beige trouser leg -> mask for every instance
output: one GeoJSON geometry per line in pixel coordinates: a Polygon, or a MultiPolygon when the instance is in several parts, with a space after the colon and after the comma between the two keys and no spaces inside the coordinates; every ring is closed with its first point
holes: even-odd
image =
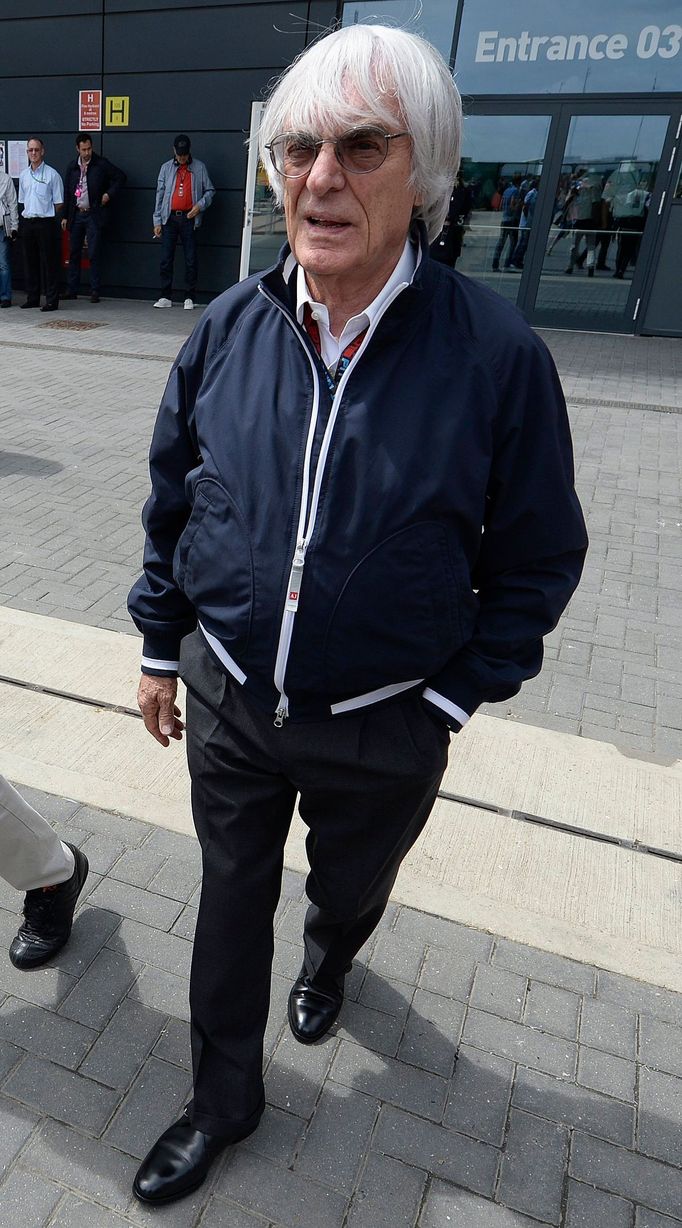
{"type": "Polygon", "coordinates": [[[66,881],[74,872],[74,859],[70,849],[59,839],[47,821],[25,801],[6,779],[0,775],[0,875],[19,891],[25,891],[66,881]]]}

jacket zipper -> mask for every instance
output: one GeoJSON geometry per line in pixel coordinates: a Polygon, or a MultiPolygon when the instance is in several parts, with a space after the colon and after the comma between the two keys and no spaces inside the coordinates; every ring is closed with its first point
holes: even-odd
{"type": "Polygon", "coordinates": [[[274,720],[274,727],[282,728],[289,714],[289,701],[284,688],[284,682],[296,614],[298,609],[300,590],[308,545],[313,535],[326,461],[343,391],[350,374],[366,347],[380,320],[404,287],[398,286],[386,303],[381,313],[369,328],[361,345],[344,372],[337,387],[321,444],[314,476],[309,514],[306,521],[312,448],[319,411],[319,373],[312,357],[287,311],[259,284],[258,289],[281,313],[294,332],[310,363],[314,384],[314,398],[304,458],[304,469],[296,547],[291,567],[287,593],[280,630],[274,674],[275,685],[280,693],[274,720]]]}

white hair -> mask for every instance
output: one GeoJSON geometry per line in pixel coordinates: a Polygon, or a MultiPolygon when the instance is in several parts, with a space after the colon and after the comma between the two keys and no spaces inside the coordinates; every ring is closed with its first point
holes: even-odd
{"type": "Polygon", "coordinates": [[[431,240],[442,230],[460,160],[462,117],[461,99],[447,64],[433,46],[417,35],[386,26],[356,24],[336,31],[320,39],[298,57],[276,82],[264,109],[259,130],[259,150],[276,202],[282,206],[285,187],[266,146],[283,131],[309,131],[321,136],[366,122],[380,122],[390,132],[395,126],[397,105],[399,121],[412,136],[412,172],[410,182],[422,203],[415,207],[415,216],[423,218],[431,240]]]}

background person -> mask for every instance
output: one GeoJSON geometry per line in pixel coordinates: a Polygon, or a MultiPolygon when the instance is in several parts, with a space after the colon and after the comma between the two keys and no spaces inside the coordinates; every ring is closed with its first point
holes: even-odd
{"type": "Polygon", "coordinates": [[[201,215],[211,204],[215,191],[204,163],[192,156],[190,137],[180,133],[174,140],[174,157],[162,165],[158,178],[153,219],[155,237],[162,237],[162,258],[160,267],[161,289],[160,297],[153,305],[157,308],[171,307],[175,251],[178,241],[182,242],[185,264],[186,295],[183,306],[186,311],[194,308],[198,273],[196,231],[201,224],[201,215]]]}
{"type": "Polygon", "coordinates": [[[23,207],[19,231],[23,251],[27,297],[21,308],[40,307],[41,283],[45,293],[45,302],[41,311],[57,311],[59,302],[59,264],[60,260],[59,219],[64,199],[63,182],[58,172],[44,162],[44,144],[41,137],[29,137],[27,144],[28,167],[20,174],[18,200],[23,207]]]}
{"type": "Polygon", "coordinates": [[[48,961],[64,946],[70,936],[75,907],[88,873],[88,858],[75,846],[61,841],[47,821],[27,803],[6,779],[0,775],[0,860],[1,876],[16,889],[26,893],[24,901],[24,920],[9,949],[10,960],[20,971],[36,968],[48,961]]]}
{"type": "Polygon", "coordinates": [[[178,667],[187,686],[187,736],[194,819],[203,852],[203,878],[190,986],[194,1094],[183,1116],[160,1137],[138,1170],[133,1189],[143,1203],[165,1204],[199,1186],[219,1152],[254,1131],[264,1109],[263,1038],[269,1008],[274,914],[280,892],[284,847],[296,799],[309,832],[304,962],[289,995],[288,1019],[295,1040],[310,1045],[328,1033],[342,1008],[345,976],[383,913],[401,863],[427,821],[446,765],[449,737],[484,700],[505,700],[541,668],[543,635],[552,629],[577,583],[587,543],[574,483],[566,408],[550,354],[519,314],[497,294],[429,258],[429,243],[442,229],[459,163],[462,106],[445,60],[423,40],[394,28],[357,24],[316,41],[281,78],[263,112],[259,150],[276,198],[284,207],[288,238],[277,266],[226,291],[207,308],[172,370],[157,419],[150,458],[153,491],[145,507],[145,572],[130,594],[129,608],[144,637],[139,703],[147,730],[164,746],[183,735],[176,700],[178,667]]]}
{"type": "Polygon", "coordinates": [[[100,300],[101,278],[101,253],[103,229],[107,221],[109,204],[126,181],[126,175],[107,159],[93,151],[92,138],[89,133],[79,132],[76,137],[77,158],[70,162],[65,172],[65,218],[61,221],[62,228],[69,230],[69,257],[66,299],[77,299],[80,282],[82,249],[86,238],[90,265],[90,301],[97,304],[100,300]]]}
{"type": "Polygon", "coordinates": [[[4,169],[0,169],[0,308],[10,308],[12,299],[11,260],[11,247],[18,234],[18,206],[16,192],[12,178],[6,173],[4,169]]]}

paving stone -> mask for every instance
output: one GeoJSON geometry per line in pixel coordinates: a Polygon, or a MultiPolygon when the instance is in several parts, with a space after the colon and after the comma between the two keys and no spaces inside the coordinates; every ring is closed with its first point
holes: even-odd
{"type": "Polygon", "coordinates": [[[168,1017],[151,1010],[130,999],[124,999],[104,1029],[80,1068],[81,1073],[112,1088],[124,1090],[129,1086],[159,1037],[168,1017]]]}
{"type": "Polygon", "coordinates": [[[40,1119],[37,1114],[5,1096],[0,1094],[0,1176],[24,1146],[40,1119]]]}
{"type": "Polygon", "coordinates": [[[308,906],[308,901],[289,900],[279,922],[276,927],[277,936],[297,946],[302,947],[302,938],[304,921],[308,906]]]}
{"type": "Polygon", "coordinates": [[[72,799],[64,798],[21,784],[16,786],[19,790],[23,798],[51,823],[58,822],[65,822],[71,819],[81,807],[80,803],[72,799]]]}
{"type": "Polygon", "coordinates": [[[492,1198],[501,1153],[495,1148],[457,1133],[449,1129],[385,1104],[381,1110],[372,1144],[374,1150],[393,1157],[409,1165],[492,1198]]]}
{"type": "Polygon", "coordinates": [[[154,875],[160,870],[166,859],[165,854],[144,846],[127,850],[119,859],[113,867],[110,873],[110,877],[141,888],[146,888],[154,875]]]}
{"type": "Polygon", "coordinates": [[[0,1223],[8,1228],[19,1225],[23,1228],[43,1228],[54,1208],[64,1192],[62,1188],[54,1184],[45,1181],[40,1177],[17,1166],[10,1172],[6,1180],[0,1187],[0,1223]]]}
{"type": "Polygon", "coordinates": [[[189,941],[193,941],[196,925],[197,915],[198,909],[189,906],[184,908],[177,920],[171,928],[171,933],[189,941]]]}
{"type": "Polygon", "coordinates": [[[368,966],[375,974],[410,984],[416,984],[424,960],[425,946],[421,941],[411,942],[402,934],[386,932],[378,935],[368,966]]]}
{"type": "Polygon", "coordinates": [[[294,1159],[307,1124],[306,1120],[266,1103],[265,1110],[256,1131],[243,1142],[243,1146],[264,1156],[270,1161],[288,1168],[293,1166],[294,1159]]]}
{"type": "Polygon", "coordinates": [[[0,1039],[0,1084],[14,1066],[24,1057],[24,1051],[5,1040],[0,1039]]]}
{"type": "Polygon", "coordinates": [[[176,858],[187,865],[197,869],[200,876],[201,870],[201,849],[196,837],[172,831],[157,825],[151,829],[149,836],[145,843],[145,848],[162,853],[167,857],[176,858]]]}
{"type": "Polygon", "coordinates": [[[232,1202],[228,1202],[222,1198],[214,1197],[201,1218],[200,1228],[243,1228],[266,1228],[268,1222],[260,1216],[252,1215],[232,1202]]]}
{"type": "Polygon", "coordinates": [[[649,985],[620,974],[598,970],[597,998],[612,1002],[629,1009],[651,1015],[682,1028],[682,995],[672,991],[649,985]]]}
{"type": "Polygon", "coordinates": [[[531,1219],[517,1212],[441,1181],[434,1181],[431,1185],[419,1221],[420,1228],[544,1228],[536,1219],[531,1219]]]}
{"type": "Polygon", "coordinates": [[[581,999],[577,994],[536,981],[530,981],[524,1009],[523,1021],[528,1025],[571,1040],[576,1040],[581,999]]]}
{"type": "Polygon", "coordinates": [[[311,1116],[339,1042],[331,1034],[314,1046],[304,1046],[297,1042],[287,1027],[283,1033],[268,1068],[265,1080],[267,1102],[307,1119],[311,1116]]]}
{"type": "Polygon", "coordinates": [[[106,875],[115,863],[125,851],[127,845],[122,841],[101,832],[91,834],[83,844],[82,848],[87,857],[91,869],[101,875],[106,875]]]}
{"type": "Polygon", "coordinates": [[[0,967],[0,993],[11,995],[35,1005],[55,1009],[65,999],[77,983],[75,977],[67,974],[54,967],[44,967],[28,974],[15,968],[7,959],[0,967]]]}
{"type": "Polygon", "coordinates": [[[642,1015],[640,1022],[640,1059],[646,1066],[682,1077],[682,1028],[676,1028],[650,1016],[642,1015]]]}
{"type": "Polygon", "coordinates": [[[572,1083],[551,1078],[541,1073],[519,1067],[511,1100],[515,1106],[529,1112],[626,1146],[632,1146],[634,1127],[634,1107],[578,1086],[572,1083]]]}
{"type": "Polygon", "coordinates": [[[352,1199],[345,1223],[349,1228],[412,1228],[419,1209],[426,1180],[425,1174],[382,1155],[370,1154],[352,1199]],[[391,1197],[387,1198],[387,1190],[391,1190],[391,1197]]]}
{"type": "Polygon", "coordinates": [[[528,982],[526,978],[510,971],[484,964],[477,967],[470,999],[471,1006],[514,1020],[520,1020],[523,1012],[528,982]]]}
{"type": "Polygon", "coordinates": [[[536,980],[579,993],[592,993],[594,986],[594,970],[587,966],[554,954],[545,952],[505,939],[497,939],[492,958],[493,966],[506,968],[536,980]]]}
{"type": "Polygon", "coordinates": [[[125,1228],[129,1222],[120,1215],[103,1207],[68,1194],[64,1200],[52,1222],[51,1228],[125,1228]]]}
{"type": "Polygon", "coordinates": [[[146,925],[154,926],[162,930],[169,930],[180,914],[182,907],[181,902],[111,879],[104,879],[90,896],[91,903],[118,913],[146,925]]]}
{"type": "Polygon", "coordinates": [[[466,1045],[461,1045],[450,1090],[444,1121],[446,1125],[457,1131],[498,1147],[503,1143],[511,1094],[514,1069],[513,1063],[504,1058],[482,1052],[466,1045]]]}
{"type": "Polygon", "coordinates": [[[330,1081],[324,1087],[317,1103],[294,1167],[300,1174],[305,1174],[350,1196],[379,1111],[379,1101],[330,1081]]]}
{"type": "Polygon", "coordinates": [[[579,1039],[582,1043],[627,1059],[634,1059],[637,1055],[637,1013],[608,1001],[603,1001],[590,997],[584,997],[582,1005],[579,1039]]]}
{"type": "Polygon", "coordinates": [[[437,1121],[441,1119],[446,1098],[447,1084],[444,1079],[414,1067],[407,1066],[388,1057],[382,1057],[342,1040],[330,1071],[330,1077],[337,1082],[429,1119],[437,1121]]]}
{"type": "Polygon", "coordinates": [[[51,963],[50,967],[55,967],[73,976],[81,976],[120,924],[120,917],[116,914],[86,903],[76,915],[69,941],[51,963]]]}
{"type": "Polygon", "coordinates": [[[97,1038],[97,1032],[42,1008],[27,1004],[10,996],[0,1005],[0,1037],[38,1056],[47,1058],[71,1069],[76,1069],[97,1038]]]}
{"type": "Polygon", "coordinates": [[[190,1034],[190,1027],[189,1022],[171,1017],[167,1020],[153,1051],[156,1056],[163,1060],[168,1061],[187,1070],[191,1070],[190,1034]]]}
{"type": "Polygon", "coordinates": [[[392,1056],[396,1055],[403,1030],[403,1022],[390,1015],[373,1010],[359,1003],[345,1000],[341,1014],[333,1032],[336,1036],[354,1041],[366,1048],[392,1056]]]}
{"type": "Polygon", "coordinates": [[[106,1024],[119,1002],[139,974],[142,965],[117,952],[103,948],[59,1008],[59,1013],[92,1028],[100,1029],[106,1024]]]}
{"type": "Polygon", "coordinates": [[[158,968],[185,978],[189,977],[192,955],[192,944],[184,939],[158,929],[124,917],[117,931],[106,944],[111,948],[158,968]]]}
{"type": "Polygon", "coordinates": [[[153,1010],[185,1020],[189,1020],[190,1015],[188,994],[189,990],[189,983],[187,979],[148,965],[142,971],[129,992],[129,997],[153,1010]]]}
{"type": "Polygon", "coordinates": [[[581,1045],[579,1049],[577,1083],[627,1102],[635,1102],[636,1069],[635,1063],[610,1054],[581,1045]]]}
{"type": "Polygon", "coordinates": [[[285,1228],[341,1228],[347,1205],[345,1196],[286,1169],[274,1165],[244,1148],[234,1148],[216,1182],[216,1193],[285,1228]]]}
{"type": "Polygon", "coordinates": [[[148,886],[151,891],[186,903],[192,895],[201,879],[201,866],[196,864],[193,858],[190,864],[177,857],[168,859],[162,867],[154,876],[148,886]]]}
{"type": "Polygon", "coordinates": [[[400,1060],[449,1078],[453,1071],[466,1008],[463,1004],[417,988],[414,995],[397,1056],[400,1060]]]}
{"type": "Polygon", "coordinates": [[[639,1076],[639,1105],[637,1138],[639,1149],[645,1153],[682,1168],[682,1082],[679,1078],[642,1067],[639,1076]]]}
{"type": "Polygon", "coordinates": [[[282,874],[281,899],[288,899],[301,900],[305,892],[305,883],[306,877],[304,874],[285,868],[282,874]]]}
{"type": "Polygon", "coordinates": [[[576,1131],[573,1138],[570,1162],[570,1176],[594,1186],[678,1219],[682,1219],[682,1172],[659,1161],[576,1131]]]}
{"type": "Polygon", "coordinates": [[[11,1096],[43,1114],[47,1114],[67,1124],[76,1125],[93,1134],[100,1134],[120,1100],[117,1093],[76,1073],[41,1058],[30,1056],[7,1078],[3,1089],[6,1095],[11,1096]]]}
{"type": "Polygon", "coordinates": [[[133,847],[141,843],[152,831],[150,825],[89,806],[79,806],[69,819],[69,823],[73,823],[77,828],[91,832],[98,832],[111,837],[119,839],[128,848],[133,847]]]}
{"type": "Polygon", "coordinates": [[[576,1070],[577,1047],[574,1043],[505,1019],[470,1008],[467,1013],[463,1034],[463,1041],[485,1051],[493,1052],[534,1069],[541,1070],[563,1079],[572,1079],[576,1070]]]}
{"type": "Polygon", "coordinates": [[[565,1127],[550,1123],[539,1117],[512,1108],[505,1151],[502,1160],[496,1198],[500,1203],[547,1223],[558,1225],[561,1218],[561,1201],[570,1132],[565,1127]]]}
{"type": "Polygon", "coordinates": [[[595,1228],[599,1224],[605,1228],[632,1228],[633,1205],[613,1195],[575,1181],[569,1181],[568,1197],[564,1228],[595,1228]]]}
{"type": "Polygon", "coordinates": [[[441,994],[446,997],[466,1002],[470,994],[477,965],[476,956],[466,951],[450,951],[437,948],[428,948],[419,978],[419,985],[422,989],[441,994]]]}
{"type": "Polygon", "coordinates": [[[148,1059],[104,1135],[106,1142],[142,1159],[156,1140],[165,1129],[180,1117],[191,1090],[191,1076],[180,1068],[152,1056],[148,1059]]]}
{"type": "Polygon", "coordinates": [[[293,981],[298,977],[302,962],[301,953],[302,948],[277,937],[274,944],[274,952],[272,968],[274,972],[293,981]]]}
{"type": "MultiPolygon", "coordinates": [[[[415,988],[404,982],[397,981],[378,976],[372,970],[367,970],[361,982],[357,999],[364,1006],[389,1015],[405,1024],[415,992],[415,988]]],[[[354,964],[353,971],[361,969],[361,965],[354,964]]],[[[349,987],[346,981],[346,992],[349,987]]]]}
{"type": "Polygon", "coordinates": [[[635,1224],[635,1228],[675,1228],[681,1221],[664,1216],[640,1206],[636,1208],[635,1224]]]}

